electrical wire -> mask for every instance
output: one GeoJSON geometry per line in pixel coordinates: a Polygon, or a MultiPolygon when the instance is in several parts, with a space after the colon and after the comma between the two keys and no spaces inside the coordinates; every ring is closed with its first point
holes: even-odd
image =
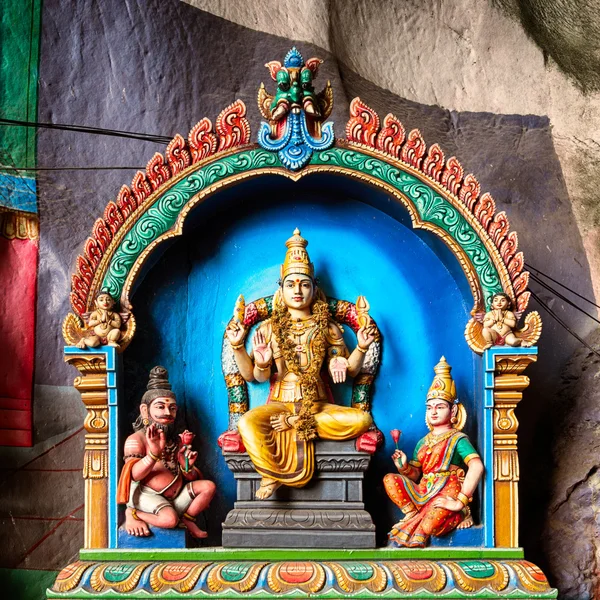
{"type": "Polygon", "coordinates": [[[532,296],[540,306],[544,308],[560,325],[590,351],[599,357],[600,357],[600,353],[592,347],[575,332],[570,328],[566,324],[544,301],[532,291],[531,292],[532,296]]]}
{"type": "Polygon", "coordinates": [[[553,294],[591,319],[600,325],[600,320],[592,315],[588,313],[569,299],[559,292],[557,291],[542,280],[531,273],[530,272],[530,277],[537,283],[553,294]]]}
{"type": "Polygon", "coordinates": [[[541,275],[567,290],[576,296],[598,308],[600,308],[600,305],[596,304],[594,301],[590,300],[577,292],[548,275],[532,265],[525,263],[525,265],[529,270],[534,270],[541,275]]]}
{"type": "Polygon", "coordinates": [[[100,135],[119,137],[154,142],[167,145],[172,141],[172,137],[151,134],[147,134],[125,131],[83,126],[63,124],[47,123],[35,121],[27,121],[8,119],[0,117],[0,125],[41,128],[57,130],[61,130],[100,135]]]}

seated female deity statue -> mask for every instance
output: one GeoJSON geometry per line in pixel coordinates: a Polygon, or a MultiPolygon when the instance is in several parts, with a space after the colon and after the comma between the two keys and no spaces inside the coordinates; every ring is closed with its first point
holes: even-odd
{"type": "Polygon", "coordinates": [[[460,431],[465,424],[466,412],[463,405],[457,401],[455,385],[450,373],[451,369],[443,356],[434,369],[436,374],[427,396],[426,407],[426,422],[431,432],[417,443],[412,460],[408,463],[406,454],[399,449],[391,456],[400,474],[389,474],[384,477],[384,486],[389,497],[404,513],[404,518],[393,526],[388,535],[391,547],[424,547],[431,536],[442,536],[457,528],[471,527],[473,523],[469,507],[474,492],[484,471],[483,463],[466,435],[460,431]]]}
{"type": "Polygon", "coordinates": [[[285,260],[281,268],[280,287],[274,296],[272,317],[259,326],[252,339],[253,351],[248,355],[244,343],[247,331],[242,322],[232,322],[226,333],[242,377],[247,381],[265,382],[272,379],[268,402],[245,413],[238,423],[238,429],[245,447],[257,471],[263,477],[255,496],[259,499],[267,499],[282,485],[302,488],[311,478],[315,469],[314,439],[343,440],[357,438],[368,430],[372,423],[372,417],[361,409],[338,406],[330,402],[331,394],[320,374],[325,364],[334,383],[343,383],[348,375],[356,376],[362,368],[366,352],[375,339],[374,327],[368,323],[357,331],[358,345],[351,354],[347,348],[340,328],[332,318],[324,295],[315,283],[313,266],[306,250],[308,243],[296,228],[293,236],[286,242],[287,250],[285,260]],[[272,378],[273,366],[277,372],[272,378]]]}

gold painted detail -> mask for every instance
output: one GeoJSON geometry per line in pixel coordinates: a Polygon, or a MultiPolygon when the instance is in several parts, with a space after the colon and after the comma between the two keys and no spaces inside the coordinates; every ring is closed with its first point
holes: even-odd
{"type": "Polygon", "coordinates": [[[57,592],[66,592],[75,588],[79,583],[85,570],[94,563],[77,561],[69,565],[60,571],[54,584],[52,587],[52,591],[57,592]]]}
{"type": "Polygon", "coordinates": [[[301,562],[288,562],[276,563],[270,566],[267,575],[267,582],[271,591],[277,593],[286,593],[297,589],[309,594],[315,594],[322,590],[326,581],[326,575],[322,564],[311,561],[301,562]]]}
{"type": "Polygon", "coordinates": [[[0,207],[0,236],[10,240],[16,239],[23,240],[39,240],[39,219],[37,214],[14,210],[4,207],[0,207]]]}
{"type": "Polygon", "coordinates": [[[452,572],[458,589],[470,593],[476,593],[481,591],[487,589],[493,592],[499,592],[503,590],[508,586],[509,580],[509,574],[507,568],[499,562],[493,561],[459,561],[446,563],[452,572]]]}
{"type": "Polygon", "coordinates": [[[337,563],[327,563],[336,576],[339,587],[345,592],[351,594],[367,590],[374,593],[382,592],[387,586],[387,574],[381,566],[371,562],[358,563],[344,562],[337,563]]]}
{"type": "Polygon", "coordinates": [[[207,562],[197,562],[193,563],[164,563],[159,565],[152,570],[149,580],[151,588],[155,592],[168,591],[172,590],[181,593],[186,593],[192,590],[196,584],[201,574],[211,563],[207,562]]]}
{"type": "Polygon", "coordinates": [[[207,585],[211,592],[219,592],[227,589],[234,590],[238,592],[247,592],[251,590],[255,587],[262,568],[268,563],[245,563],[221,563],[212,568],[207,578],[207,585]]]}
{"type": "MultiPolygon", "coordinates": [[[[68,346],[76,346],[81,340],[90,335],[91,329],[85,325],[82,319],[78,316],[72,313],[68,313],[63,322],[62,327],[62,332],[63,338],[68,346]]],[[[132,312],[127,312],[122,315],[122,320],[125,321],[125,328],[122,332],[117,349],[117,353],[122,353],[128,346],[131,342],[135,334],[136,328],[136,321],[132,312]],[[123,318],[126,314],[126,319],[123,318]]],[[[85,312],[84,316],[88,315],[85,312]]]]}
{"type": "Polygon", "coordinates": [[[521,598],[556,598],[556,590],[551,589],[543,573],[536,565],[524,560],[498,560],[481,558],[436,561],[419,559],[372,561],[365,560],[256,562],[252,561],[216,561],[91,562],[76,561],[61,571],[52,589],[55,595],[60,592],[60,598],[79,598],[97,593],[105,597],[131,598],[174,597],[180,594],[223,598],[245,594],[258,597],[278,596],[303,598],[315,595],[330,598],[361,597],[377,595],[393,597],[424,596],[489,598],[494,597],[521,598]],[[85,571],[89,574],[85,579],[88,583],[82,584],[85,571]]]}
{"type": "Polygon", "coordinates": [[[230,388],[245,384],[245,380],[243,378],[240,373],[229,374],[225,375],[225,379],[226,387],[230,388]]]}
{"type": "MultiPolygon", "coordinates": [[[[542,321],[538,311],[532,311],[525,316],[523,326],[513,331],[516,338],[526,347],[534,346],[538,341],[541,335],[542,329],[542,321]]],[[[469,320],[466,326],[464,334],[465,339],[471,350],[481,355],[486,347],[486,342],[483,336],[483,325],[481,321],[481,315],[477,319],[473,318],[469,320]]]]}
{"type": "Polygon", "coordinates": [[[429,561],[418,561],[398,561],[386,563],[393,575],[396,585],[404,592],[412,593],[421,590],[429,592],[440,592],[446,585],[447,579],[446,574],[439,564],[429,561]]]}
{"type": "Polygon", "coordinates": [[[110,589],[122,593],[127,593],[132,591],[137,585],[143,572],[150,563],[128,564],[123,565],[111,563],[112,564],[102,565],[100,568],[95,570],[90,580],[90,584],[93,589],[98,592],[102,592],[106,589],[110,589]]]}

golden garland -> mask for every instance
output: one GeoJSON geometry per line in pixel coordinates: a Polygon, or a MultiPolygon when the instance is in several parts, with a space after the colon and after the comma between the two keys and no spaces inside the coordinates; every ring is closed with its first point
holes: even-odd
{"type": "Polygon", "coordinates": [[[299,438],[304,441],[317,438],[316,423],[312,410],[314,402],[318,400],[318,391],[319,373],[324,360],[327,346],[326,339],[326,333],[331,315],[327,303],[322,300],[316,300],[312,306],[312,313],[317,325],[317,330],[313,344],[314,356],[312,362],[303,369],[296,351],[296,344],[292,337],[292,319],[286,306],[275,305],[271,318],[272,330],[288,369],[298,377],[302,392],[302,403],[298,413],[299,419],[295,427],[299,438]]]}

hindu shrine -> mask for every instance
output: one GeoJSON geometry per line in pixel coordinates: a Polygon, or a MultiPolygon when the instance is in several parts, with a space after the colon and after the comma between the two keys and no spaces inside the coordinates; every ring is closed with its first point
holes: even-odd
{"type": "MultiPolygon", "coordinates": [[[[242,598],[594,599],[598,595],[596,498],[600,483],[597,461],[598,278],[597,223],[594,186],[600,116],[592,38],[579,39],[598,19],[582,5],[577,14],[577,45],[552,16],[559,2],[366,3],[362,2],[230,3],[196,0],[77,2],[9,0],[0,27],[0,275],[5,281],[0,323],[5,349],[0,355],[0,489],[0,591],[19,600],[242,598]],[[566,60],[578,47],[586,61],[566,60]]],[[[571,23],[573,9],[561,5],[561,15],[571,23]]]]}

